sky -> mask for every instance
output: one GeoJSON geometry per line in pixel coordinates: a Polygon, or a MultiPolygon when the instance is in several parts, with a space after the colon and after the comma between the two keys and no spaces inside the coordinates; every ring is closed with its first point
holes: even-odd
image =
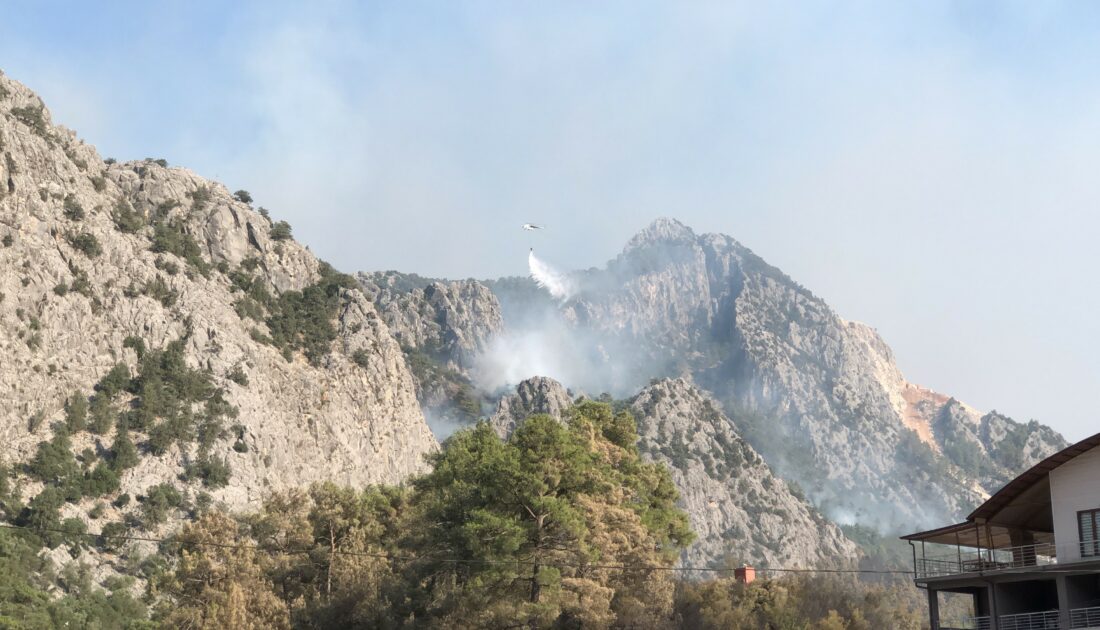
{"type": "Polygon", "coordinates": [[[1021,420],[1037,418],[1075,440],[1100,431],[1093,395],[1100,390],[1100,301],[1095,274],[1100,266],[1100,115],[1100,4],[1080,2],[462,2],[0,2],[0,69],[40,93],[58,121],[113,158],[164,158],[251,194],[319,255],[345,271],[395,269],[433,276],[481,278],[525,274],[528,246],[561,268],[600,267],[653,218],[672,215],[699,231],[728,233],[828,301],[841,316],[871,324],[886,338],[908,379],[1021,420]],[[533,236],[518,230],[525,221],[548,226],[533,236]]]}

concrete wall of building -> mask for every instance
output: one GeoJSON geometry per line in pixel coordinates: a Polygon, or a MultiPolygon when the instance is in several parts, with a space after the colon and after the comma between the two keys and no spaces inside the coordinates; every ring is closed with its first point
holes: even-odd
{"type": "Polygon", "coordinates": [[[1083,510],[1100,509],[1100,447],[1096,447],[1062,465],[1050,472],[1050,486],[1055,538],[1059,563],[1073,562],[1081,559],[1077,513],[1083,510]]]}

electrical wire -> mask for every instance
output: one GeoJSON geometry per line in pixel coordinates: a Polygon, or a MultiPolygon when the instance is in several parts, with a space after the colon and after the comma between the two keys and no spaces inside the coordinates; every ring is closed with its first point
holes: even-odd
{"type": "MultiPolygon", "coordinates": [[[[559,568],[577,568],[607,570],[728,573],[738,570],[734,568],[700,567],[665,565],[568,563],[532,560],[504,560],[445,558],[430,556],[404,555],[379,552],[332,550],[331,555],[362,557],[411,562],[418,561],[462,565],[486,565],[541,566],[559,568]]],[[[211,541],[182,541],[170,538],[161,538],[82,532],[73,532],[58,528],[33,527],[8,524],[0,524],[0,528],[36,532],[47,532],[98,539],[175,544],[185,547],[192,546],[247,550],[276,554],[295,555],[310,554],[313,550],[307,549],[275,549],[254,544],[226,543],[211,541]]],[[[912,571],[876,569],[766,567],[753,567],[757,573],[811,573],[844,574],[912,575],[912,571]]]]}

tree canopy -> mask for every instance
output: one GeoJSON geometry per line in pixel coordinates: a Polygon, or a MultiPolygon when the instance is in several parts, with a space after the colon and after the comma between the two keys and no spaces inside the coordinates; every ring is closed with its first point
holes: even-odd
{"type": "Polygon", "coordinates": [[[674,583],[667,572],[654,569],[670,564],[692,537],[685,514],[675,507],[677,495],[663,466],[642,461],[637,451],[634,419],[601,403],[583,403],[563,423],[546,416],[532,416],[505,441],[483,423],[454,435],[431,459],[432,470],[404,488],[377,485],[359,491],[322,483],[307,491],[272,495],[260,512],[244,519],[248,535],[265,554],[242,554],[236,550],[189,545],[198,535],[223,536],[239,532],[222,516],[208,515],[178,536],[177,570],[163,588],[177,602],[168,618],[198,626],[221,623],[245,610],[261,616],[268,627],[496,627],[517,624],[527,627],[597,627],[612,624],[658,627],[672,623],[674,583]]]}

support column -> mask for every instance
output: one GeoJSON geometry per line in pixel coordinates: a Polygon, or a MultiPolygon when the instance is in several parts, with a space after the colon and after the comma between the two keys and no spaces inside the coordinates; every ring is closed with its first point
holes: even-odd
{"type": "Polygon", "coordinates": [[[1057,575],[1055,579],[1057,588],[1058,603],[1059,609],[1059,627],[1066,629],[1070,628],[1070,607],[1067,580],[1066,575],[1057,575]]]}
{"type": "Polygon", "coordinates": [[[996,585],[992,582],[987,582],[987,587],[988,599],[990,608],[988,613],[991,621],[991,630],[999,630],[1000,628],[999,609],[997,599],[996,585]]]}
{"type": "Polygon", "coordinates": [[[929,587],[927,590],[930,621],[930,626],[931,630],[940,630],[940,624],[938,604],[938,592],[929,587]]]}

